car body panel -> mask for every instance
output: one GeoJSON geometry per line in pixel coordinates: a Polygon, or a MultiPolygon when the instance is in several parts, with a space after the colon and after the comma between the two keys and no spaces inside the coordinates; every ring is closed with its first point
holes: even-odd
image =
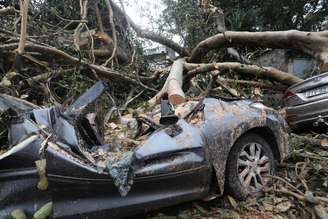
{"type": "MultiPolygon", "coordinates": [[[[259,103],[248,100],[230,100],[222,98],[205,98],[199,102],[189,118],[180,118],[176,124],[162,128],[152,133],[147,140],[133,151],[130,165],[133,177],[133,184],[127,194],[120,194],[114,178],[105,170],[100,170],[87,153],[89,147],[80,135],[74,119],[76,114],[83,114],[83,108],[89,108],[83,101],[78,101],[78,107],[71,107],[67,114],[62,114],[58,108],[54,107],[23,111],[18,120],[9,127],[11,144],[19,142],[31,135],[39,135],[37,139],[22,149],[0,160],[0,218],[10,218],[10,212],[18,207],[24,209],[29,217],[39,208],[49,201],[53,202],[54,210],[53,214],[54,218],[119,218],[154,209],[200,198],[209,195],[213,184],[213,166],[221,194],[224,190],[226,163],[230,150],[236,140],[242,135],[257,128],[267,129],[272,133],[272,137],[276,143],[277,161],[284,158],[289,154],[288,139],[288,128],[285,122],[279,114],[259,103]],[[47,164],[47,177],[50,185],[46,191],[41,191],[37,189],[38,176],[34,162],[41,159],[40,146],[46,137],[41,134],[45,131],[52,131],[54,137],[49,140],[45,153],[47,164]],[[191,121],[197,113],[202,114],[201,119],[191,121]]],[[[101,92],[96,95],[82,97],[93,104],[101,92]]],[[[100,89],[100,85],[96,84],[95,88],[100,89]]]]}
{"type": "Polygon", "coordinates": [[[210,153],[210,163],[214,166],[221,194],[224,192],[226,163],[231,149],[238,138],[244,134],[256,128],[267,128],[272,134],[279,153],[276,157],[277,160],[285,159],[290,153],[288,137],[288,126],[284,119],[275,111],[266,107],[258,103],[252,106],[258,106],[249,111],[249,108],[254,102],[248,100],[226,101],[223,99],[206,99],[204,112],[205,116],[205,126],[204,133],[206,133],[206,140],[210,153]]]}
{"type": "Polygon", "coordinates": [[[290,94],[285,98],[286,112],[286,118],[290,126],[295,130],[302,130],[313,127],[313,124],[319,120],[317,119],[322,119],[327,120],[328,114],[328,73],[325,73],[312,77],[302,82],[292,86],[285,92],[290,94]]]}

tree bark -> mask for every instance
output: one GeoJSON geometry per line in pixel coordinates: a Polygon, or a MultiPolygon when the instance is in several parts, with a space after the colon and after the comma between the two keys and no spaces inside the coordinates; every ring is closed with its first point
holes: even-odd
{"type": "Polygon", "coordinates": [[[177,59],[173,64],[170,71],[169,75],[163,87],[159,93],[154,96],[150,101],[149,99],[149,104],[152,106],[159,102],[160,98],[165,94],[168,94],[168,96],[170,103],[175,104],[173,105],[179,104],[185,101],[185,96],[183,91],[181,87],[182,87],[183,81],[183,74],[185,59],[181,58],[182,59],[177,59]]]}
{"type": "Polygon", "coordinates": [[[323,62],[325,67],[328,67],[328,31],[316,32],[306,32],[294,30],[290,30],[286,31],[258,32],[241,32],[227,31],[223,34],[221,33],[213,36],[204,40],[197,45],[193,50],[191,56],[188,61],[197,63],[201,62],[202,58],[212,49],[219,49],[223,47],[242,46],[257,46],[273,48],[290,49],[295,49],[310,55],[315,58],[323,62]]]}
{"type": "Polygon", "coordinates": [[[20,9],[21,17],[21,22],[20,39],[17,51],[19,55],[22,55],[24,53],[24,49],[26,41],[27,35],[27,22],[28,8],[29,0],[20,0],[20,5],[21,11],[20,9]]]}
{"type": "MultiPolygon", "coordinates": [[[[110,57],[113,52],[113,48],[109,48],[107,49],[95,49],[94,52],[95,57],[102,58],[106,58],[110,57]]],[[[116,56],[120,64],[121,63],[127,63],[129,60],[129,58],[126,53],[125,54],[122,50],[118,49],[116,53],[116,56]]]]}
{"type": "Polygon", "coordinates": [[[225,62],[221,63],[201,64],[196,64],[186,63],[184,64],[185,68],[189,71],[185,77],[184,81],[189,81],[190,79],[198,74],[216,70],[222,71],[231,70],[252,75],[263,78],[271,79],[279,82],[285,85],[289,86],[303,81],[303,80],[293,75],[294,74],[287,73],[271,67],[262,67],[255,65],[249,65],[243,64],[236,62],[225,62]]]}

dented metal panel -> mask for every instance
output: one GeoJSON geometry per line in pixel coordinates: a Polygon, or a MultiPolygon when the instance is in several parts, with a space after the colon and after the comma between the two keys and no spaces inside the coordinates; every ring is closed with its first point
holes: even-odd
{"type": "Polygon", "coordinates": [[[232,100],[228,101],[220,99],[215,99],[209,98],[204,100],[205,107],[204,111],[205,123],[203,132],[206,139],[206,145],[209,149],[210,161],[215,170],[221,194],[224,190],[226,164],[230,150],[238,138],[245,133],[255,128],[263,128],[267,127],[273,134],[279,151],[279,157],[277,160],[285,158],[289,154],[288,135],[288,126],[282,117],[276,112],[266,107],[259,103],[255,103],[249,100],[232,100]]]}
{"type": "MultiPolygon", "coordinates": [[[[250,100],[232,100],[216,98],[206,98],[200,102],[174,125],[158,128],[142,143],[133,150],[128,152],[118,160],[110,159],[100,162],[92,153],[92,149],[102,148],[105,152],[110,154],[113,145],[98,145],[99,140],[96,136],[96,132],[86,120],[86,114],[90,112],[90,106],[96,103],[105,88],[103,82],[98,82],[63,113],[58,107],[38,108],[23,106],[19,120],[11,124],[10,131],[10,145],[12,146],[32,135],[39,136],[27,146],[0,160],[0,216],[6,218],[13,208],[22,207],[31,215],[35,206],[40,206],[50,199],[54,205],[54,217],[71,218],[77,215],[82,217],[97,218],[119,217],[133,214],[142,211],[146,205],[149,209],[204,197],[210,193],[213,166],[221,194],[224,190],[226,163],[230,151],[237,139],[244,134],[257,128],[261,128],[271,133],[277,148],[277,160],[282,159],[289,154],[288,139],[288,128],[285,121],[274,111],[250,100]],[[37,184],[37,179],[34,161],[41,159],[40,147],[46,138],[48,142],[45,152],[49,182],[49,189],[44,193],[35,189],[33,183],[37,184]],[[15,199],[17,192],[25,195],[29,192],[35,192],[28,201],[27,195],[23,200],[15,199]],[[25,179],[19,174],[25,168],[33,172],[25,179]],[[21,186],[25,182],[29,189],[22,191],[21,186]],[[41,194],[46,194],[43,198],[38,199],[41,194]],[[105,167],[99,165],[104,162],[106,163],[105,167]],[[13,187],[8,187],[11,182],[13,187]]],[[[3,108],[14,108],[20,105],[19,100],[15,99],[15,104],[8,104],[3,108]]],[[[11,103],[11,97],[2,97],[4,101],[11,103]]]]}

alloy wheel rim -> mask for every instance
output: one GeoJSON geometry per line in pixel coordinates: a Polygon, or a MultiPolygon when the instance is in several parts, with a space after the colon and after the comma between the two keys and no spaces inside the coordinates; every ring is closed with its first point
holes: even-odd
{"type": "Polygon", "coordinates": [[[255,143],[250,143],[245,145],[239,155],[237,163],[237,169],[240,181],[244,189],[248,189],[252,191],[258,191],[262,188],[267,184],[268,180],[265,176],[270,174],[271,166],[269,158],[264,154],[262,145],[255,143]]]}

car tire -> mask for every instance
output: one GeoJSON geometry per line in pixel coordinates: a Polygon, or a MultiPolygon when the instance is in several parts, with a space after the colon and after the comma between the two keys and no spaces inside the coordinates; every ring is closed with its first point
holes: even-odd
{"type": "Polygon", "coordinates": [[[236,141],[229,154],[226,169],[226,187],[228,192],[234,197],[239,200],[243,200],[249,197],[261,196],[263,189],[271,184],[272,179],[268,177],[263,177],[266,175],[270,175],[274,174],[275,165],[273,152],[268,142],[264,138],[257,134],[249,133],[241,137],[236,141]]]}

